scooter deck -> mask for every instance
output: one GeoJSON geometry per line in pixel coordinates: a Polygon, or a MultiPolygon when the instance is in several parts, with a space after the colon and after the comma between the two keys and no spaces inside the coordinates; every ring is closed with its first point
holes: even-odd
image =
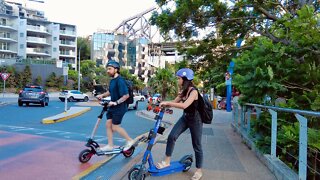
{"type": "Polygon", "coordinates": [[[166,167],[167,168],[158,169],[154,166],[148,169],[148,173],[149,172],[151,176],[162,176],[174,173],[180,172],[184,170],[185,169],[185,165],[180,163],[179,161],[173,161],[175,162],[171,162],[170,166],[166,167]]]}
{"type": "Polygon", "coordinates": [[[115,148],[111,151],[96,151],[96,154],[99,155],[109,155],[113,154],[120,153],[123,151],[123,147],[119,147],[121,148],[115,148]]]}

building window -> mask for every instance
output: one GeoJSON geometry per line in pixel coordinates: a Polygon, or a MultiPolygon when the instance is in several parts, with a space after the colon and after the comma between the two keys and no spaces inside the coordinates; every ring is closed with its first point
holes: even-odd
{"type": "Polygon", "coordinates": [[[23,49],[24,48],[24,44],[20,44],[20,49],[23,49]]]}
{"type": "Polygon", "coordinates": [[[54,37],[53,40],[56,41],[57,41],[57,37],[54,37]]]}
{"type": "Polygon", "coordinates": [[[53,52],[56,52],[57,50],[57,48],[53,48],[53,52]]]}
{"type": "Polygon", "coordinates": [[[20,37],[24,37],[24,33],[20,33],[20,37]]]}
{"type": "Polygon", "coordinates": [[[7,43],[5,42],[1,42],[0,45],[0,49],[3,50],[9,50],[9,47],[7,43]]]}

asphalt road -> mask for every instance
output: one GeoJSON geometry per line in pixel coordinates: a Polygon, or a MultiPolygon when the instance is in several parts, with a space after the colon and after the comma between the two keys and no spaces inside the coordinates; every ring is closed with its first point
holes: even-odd
{"type": "MultiPolygon", "coordinates": [[[[90,106],[91,110],[81,115],[62,122],[51,124],[41,124],[42,119],[51,116],[64,112],[64,103],[56,99],[50,99],[49,106],[43,107],[34,105],[19,107],[14,99],[7,99],[6,102],[13,102],[6,105],[0,106],[0,165],[7,168],[0,170],[0,178],[18,179],[22,177],[25,179],[49,179],[70,179],[76,176],[84,170],[90,168],[103,159],[101,156],[95,158],[89,164],[82,164],[78,161],[77,157],[80,151],[86,148],[85,144],[90,135],[102,108],[101,106],[90,106]],[[48,174],[48,170],[51,176],[44,176],[44,174],[48,174]],[[65,161],[63,167],[60,161],[65,161]],[[19,170],[20,176],[17,176],[17,171],[19,170]],[[36,178],[32,175],[38,176],[36,178]]],[[[127,131],[132,138],[147,132],[154,126],[154,122],[137,116],[135,110],[130,110],[125,115],[122,125],[127,131]]],[[[99,144],[107,144],[105,125],[105,115],[94,138],[99,144]]],[[[117,133],[114,137],[115,144],[122,145],[126,142],[117,133]]],[[[67,106],[84,106],[85,103],[71,102],[67,106]]],[[[139,109],[146,109],[146,102],[139,102],[139,109]]]]}

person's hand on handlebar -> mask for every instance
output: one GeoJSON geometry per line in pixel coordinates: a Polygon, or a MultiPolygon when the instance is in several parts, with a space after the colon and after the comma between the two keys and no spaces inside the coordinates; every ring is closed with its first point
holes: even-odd
{"type": "Polygon", "coordinates": [[[161,102],[159,106],[162,107],[170,107],[170,102],[168,101],[164,101],[162,102],[161,102]]]}
{"type": "Polygon", "coordinates": [[[103,98],[103,94],[99,94],[101,95],[97,95],[96,98],[100,100],[103,98]]]}
{"type": "Polygon", "coordinates": [[[108,104],[109,108],[111,106],[116,106],[118,104],[116,102],[110,101],[108,104]]]}

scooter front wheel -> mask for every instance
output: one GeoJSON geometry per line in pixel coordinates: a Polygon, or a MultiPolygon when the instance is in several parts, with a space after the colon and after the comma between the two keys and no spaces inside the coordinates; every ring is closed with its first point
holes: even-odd
{"type": "Polygon", "coordinates": [[[89,161],[94,154],[91,150],[87,149],[86,149],[82,151],[81,151],[78,158],[81,163],[85,163],[89,161]]]}
{"type": "Polygon", "coordinates": [[[128,174],[128,179],[131,180],[145,180],[146,175],[144,173],[139,177],[138,178],[140,170],[140,169],[141,168],[135,167],[131,169],[128,174]]]}
{"type": "Polygon", "coordinates": [[[184,170],[182,171],[184,172],[188,172],[186,171],[190,170],[191,166],[193,161],[192,158],[188,158],[186,159],[182,162],[185,166],[184,170]]]}
{"type": "Polygon", "coordinates": [[[127,157],[131,157],[133,154],[135,150],[135,148],[133,145],[131,148],[127,150],[122,152],[123,155],[127,158],[127,157]]]}

